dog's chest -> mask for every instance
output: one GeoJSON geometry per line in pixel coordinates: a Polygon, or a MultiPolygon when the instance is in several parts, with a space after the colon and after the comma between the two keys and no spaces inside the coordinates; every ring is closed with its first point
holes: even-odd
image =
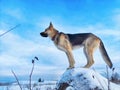
{"type": "Polygon", "coordinates": [[[65,51],[67,50],[63,47],[62,43],[61,45],[59,41],[58,43],[54,43],[55,45],[59,50],[65,51]]]}
{"type": "Polygon", "coordinates": [[[59,35],[58,33],[58,37],[57,35],[54,41],[55,46],[59,49],[63,51],[67,50],[65,49],[66,43],[66,38],[65,34],[61,33],[59,35]]]}

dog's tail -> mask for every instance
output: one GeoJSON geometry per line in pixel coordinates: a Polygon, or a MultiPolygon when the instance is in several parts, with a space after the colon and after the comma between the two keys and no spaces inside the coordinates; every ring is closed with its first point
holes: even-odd
{"type": "Polygon", "coordinates": [[[99,48],[102,56],[107,65],[111,68],[113,67],[113,65],[108,55],[106,50],[102,41],[100,41],[100,45],[99,48]]]}

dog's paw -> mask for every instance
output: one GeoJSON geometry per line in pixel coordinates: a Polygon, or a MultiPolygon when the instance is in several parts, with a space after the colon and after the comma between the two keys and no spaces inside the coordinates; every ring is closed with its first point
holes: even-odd
{"type": "Polygon", "coordinates": [[[73,69],[75,67],[68,67],[67,70],[73,69]]]}

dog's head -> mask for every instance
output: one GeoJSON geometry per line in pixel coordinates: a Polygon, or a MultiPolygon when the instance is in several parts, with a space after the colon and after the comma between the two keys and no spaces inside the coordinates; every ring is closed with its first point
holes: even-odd
{"type": "Polygon", "coordinates": [[[42,37],[46,37],[51,36],[52,32],[53,34],[54,29],[52,24],[51,21],[49,27],[45,29],[46,30],[40,33],[40,34],[42,37]]]}

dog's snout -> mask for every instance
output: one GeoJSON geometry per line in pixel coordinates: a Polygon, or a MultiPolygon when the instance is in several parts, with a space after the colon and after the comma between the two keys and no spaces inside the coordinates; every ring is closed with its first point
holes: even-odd
{"type": "Polygon", "coordinates": [[[39,34],[43,37],[48,37],[48,34],[47,34],[43,32],[42,32],[39,34]]]}
{"type": "Polygon", "coordinates": [[[40,34],[42,37],[43,33],[43,32],[41,32],[40,34]]]}

